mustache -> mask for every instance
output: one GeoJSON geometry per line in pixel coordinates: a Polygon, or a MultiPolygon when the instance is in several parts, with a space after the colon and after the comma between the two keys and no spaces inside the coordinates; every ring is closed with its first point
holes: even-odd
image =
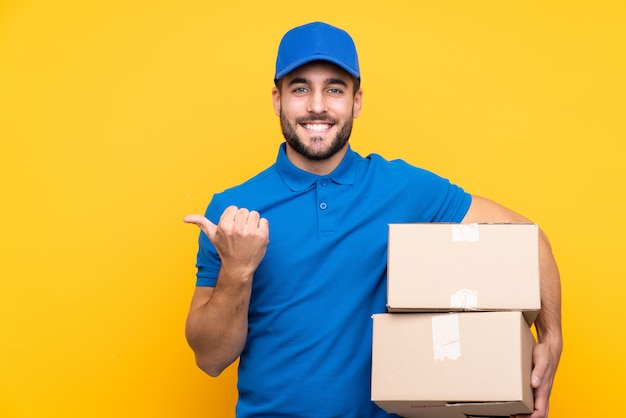
{"type": "Polygon", "coordinates": [[[328,114],[324,113],[322,114],[316,115],[312,115],[301,117],[296,119],[297,124],[312,122],[328,122],[333,124],[337,123],[336,119],[331,118],[328,114]]]}

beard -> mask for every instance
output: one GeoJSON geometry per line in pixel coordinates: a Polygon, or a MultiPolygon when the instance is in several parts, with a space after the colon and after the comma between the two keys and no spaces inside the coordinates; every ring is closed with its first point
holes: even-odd
{"type": "Polygon", "coordinates": [[[336,135],[331,141],[327,148],[323,148],[324,138],[320,136],[315,136],[310,138],[312,144],[307,146],[304,141],[300,138],[296,132],[296,126],[309,121],[324,122],[328,122],[337,126],[337,121],[331,118],[327,115],[300,118],[296,119],[295,126],[291,124],[284,114],[281,108],[280,115],[280,121],[283,134],[286,141],[293,149],[297,153],[310,160],[319,161],[329,159],[342,149],[347,143],[351,134],[353,123],[353,118],[348,119],[340,128],[336,135]]]}

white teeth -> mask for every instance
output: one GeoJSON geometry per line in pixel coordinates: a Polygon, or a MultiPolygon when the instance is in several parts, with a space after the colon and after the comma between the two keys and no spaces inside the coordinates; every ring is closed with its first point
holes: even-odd
{"type": "Polygon", "coordinates": [[[317,132],[326,131],[324,130],[330,129],[331,125],[329,124],[304,124],[303,126],[308,130],[314,131],[317,132]]]}

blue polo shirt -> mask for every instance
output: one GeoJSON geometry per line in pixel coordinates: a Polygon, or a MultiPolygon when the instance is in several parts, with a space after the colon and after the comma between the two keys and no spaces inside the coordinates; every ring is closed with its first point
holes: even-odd
{"type": "MultiPolygon", "coordinates": [[[[386,273],[388,224],[415,222],[460,222],[469,208],[471,196],[445,179],[400,160],[388,161],[374,154],[364,158],[350,148],[339,166],[329,175],[319,176],[300,170],[287,159],[284,142],[280,147],[276,163],[244,183],[214,196],[206,212],[207,218],[217,224],[223,211],[230,205],[256,210],[269,221],[270,240],[266,254],[254,276],[250,306],[248,338],[239,363],[237,417],[389,417],[370,400],[372,314],[386,311],[386,273]]],[[[205,235],[201,233],[199,242],[197,286],[215,286],[220,266],[219,256],[205,235]]]]}

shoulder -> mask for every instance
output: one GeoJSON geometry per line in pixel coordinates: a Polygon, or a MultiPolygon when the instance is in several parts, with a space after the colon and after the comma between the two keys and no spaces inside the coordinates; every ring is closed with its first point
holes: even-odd
{"type": "Polygon", "coordinates": [[[268,187],[280,182],[280,178],[277,173],[275,165],[272,165],[259,173],[239,184],[228,188],[216,194],[216,196],[228,196],[230,197],[248,193],[252,190],[257,190],[260,188],[268,187]]]}
{"type": "Polygon", "coordinates": [[[367,162],[368,168],[374,171],[379,175],[395,176],[413,181],[436,181],[443,180],[443,178],[437,174],[424,168],[416,166],[402,159],[388,159],[378,154],[373,153],[362,159],[367,162]]]}
{"type": "Polygon", "coordinates": [[[223,191],[217,192],[212,196],[205,215],[215,223],[227,207],[233,205],[240,207],[257,210],[258,202],[260,196],[266,195],[279,187],[280,178],[276,172],[274,165],[273,165],[239,184],[225,189],[223,191]]]}

